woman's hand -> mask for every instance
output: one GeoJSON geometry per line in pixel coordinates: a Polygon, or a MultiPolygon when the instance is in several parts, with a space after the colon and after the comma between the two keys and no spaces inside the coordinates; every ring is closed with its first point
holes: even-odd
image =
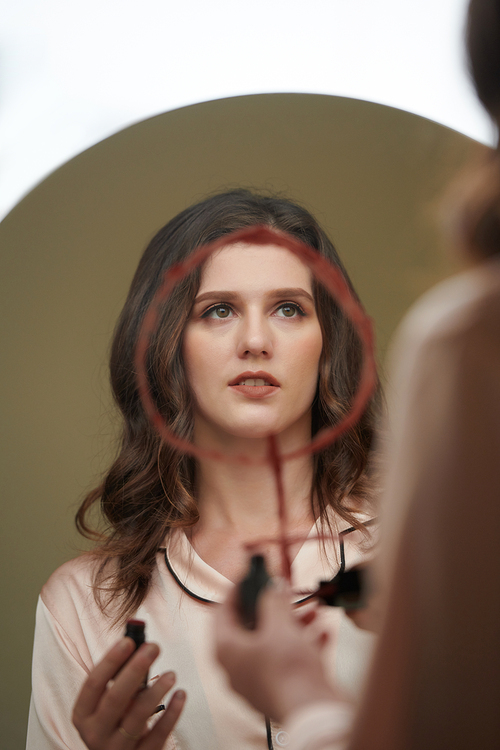
{"type": "Polygon", "coordinates": [[[236,603],[236,588],[225,603],[217,608],[215,627],[216,650],[217,658],[228,673],[232,687],[252,704],[256,709],[282,723],[286,715],[298,708],[316,701],[335,700],[339,697],[327,681],[322,667],[322,647],[326,640],[326,635],[303,624],[310,620],[310,616],[301,621],[295,616],[291,606],[289,592],[270,586],[265,589],[258,602],[257,628],[251,631],[244,629],[241,624],[236,603]]]}
{"type": "Polygon", "coordinates": [[[370,600],[365,607],[358,609],[348,609],[344,610],[346,614],[349,618],[358,628],[377,634],[380,632],[380,627],[382,616],[382,609],[378,601],[370,600]]]}
{"type": "Polygon", "coordinates": [[[161,717],[149,731],[147,721],[164,696],[176,682],[173,671],[161,675],[151,687],[141,690],[141,686],[150,667],[159,654],[158,645],[145,643],[133,654],[135,645],[131,638],[122,638],[90,673],[81,690],[73,710],[73,722],[89,750],[161,750],[181,713],[185,700],[185,693],[180,690],[175,692],[161,717]],[[109,685],[110,680],[115,680],[109,685]]]}
{"type": "Polygon", "coordinates": [[[364,563],[357,565],[352,568],[362,571],[367,591],[364,596],[365,602],[363,607],[350,609],[346,607],[345,613],[358,628],[374,633],[380,633],[383,611],[383,605],[380,587],[373,582],[373,570],[374,566],[373,561],[370,564],[364,563]]]}

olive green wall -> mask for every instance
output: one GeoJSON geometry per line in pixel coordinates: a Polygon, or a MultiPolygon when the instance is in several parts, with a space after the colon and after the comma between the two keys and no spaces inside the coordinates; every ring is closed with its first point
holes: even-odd
{"type": "Polygon", "coordinates": [[[79,500],[106,464],[114,430],[106,378],[106,355],[111,332],[139,257],[150,237],[180,210],[213,191],[240,185],[282,192],[302,202],[315,213],[335,241],[371,316],[375,317],[381,352],[406,307],[423,291],[449,272],[433,222],[434,207],[443,187],[476,146],[466,137],[422,118],[384,106],[349,99],[323,96],[285,94],[240,97],[200,104],[163,114],[124,130],[74,158],[41,183],[0,224],[1,269],[3,412],[1,426],[3,477],[1,540],[2,570],[2,683],[0,736],[2,747],[19,750],[24,746],[29,690],[32,634],[37,593],[53,569],[82,549],[71,522],[79,500]]]}

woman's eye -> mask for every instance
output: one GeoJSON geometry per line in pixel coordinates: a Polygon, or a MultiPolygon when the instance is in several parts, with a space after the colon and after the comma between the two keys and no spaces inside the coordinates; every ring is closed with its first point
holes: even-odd
{"type": "Polygon", "coordinates": [[[231,313],[231,308],[226,305],[218,305],[211,308],[205,312],[202,316],[204,318],[213,318],[224,319],[229,317],[231,313]]]}
{"type": "Polygon", "coordinates": [[[281,317],[285,317],[290,318],[297,316],[297,315],[304,316],[304,312],[300,309],[298,305],[291,304],[287,303],[289,304],[284,304],[280,306],[277,310],[277,315],[281,317]]]}

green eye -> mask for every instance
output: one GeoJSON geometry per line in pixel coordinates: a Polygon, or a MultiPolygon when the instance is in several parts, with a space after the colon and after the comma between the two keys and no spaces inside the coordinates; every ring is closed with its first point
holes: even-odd
{"type": "Polygon", "coordinates": [[[296,317],[304,317],[305,313],[299,305],[295,303],[282,303],[277,309],[275,314],[279,317],[285,317],[290,319],[296,317]]]}
{"type": "Polygon", "coordinates": [[[201,317],[204,318],[209,318],[226,319],[231,315],[232,309],[229,305],[220,304],[212,307],[207,310],[201,317]]]}

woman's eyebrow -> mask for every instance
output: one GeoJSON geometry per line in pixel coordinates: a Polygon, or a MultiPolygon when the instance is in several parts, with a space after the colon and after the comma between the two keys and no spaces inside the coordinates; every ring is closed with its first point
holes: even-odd
{"type": "Polygon", "coordinates": [[[195,298],[194,302],[195,304],[200,303],[206,300],[213,299],[223,300],[228,302],[237,300],[240,296],[238,293],[229,291],[218,291],[214,290],[199,295],[195,298]]]}
{"type": "MultiPolygon", "coordinates": [[[[303,297],[314,304],[314,297],[304,289],[299,287],[297,288],[286,288],[274,289],[266,292],[265,296],[269,298],[303,297]]],[[[206,300],[211,300],[216,299],[223,300],[228,302],[235,301],[240,298],[240,294],[233,291],[221,291],[215,290],[203,293],[197,296],[194,302],[196,304],[200,303],[206,300]]]]}
{"type": "Polygon", "coordinates": [[[304,289],[299,287],[300,288],[283,288],[270,291],[266,296],[279,298],[296,297],[302,297],[314,303],[314,297],[304,289]]]}

